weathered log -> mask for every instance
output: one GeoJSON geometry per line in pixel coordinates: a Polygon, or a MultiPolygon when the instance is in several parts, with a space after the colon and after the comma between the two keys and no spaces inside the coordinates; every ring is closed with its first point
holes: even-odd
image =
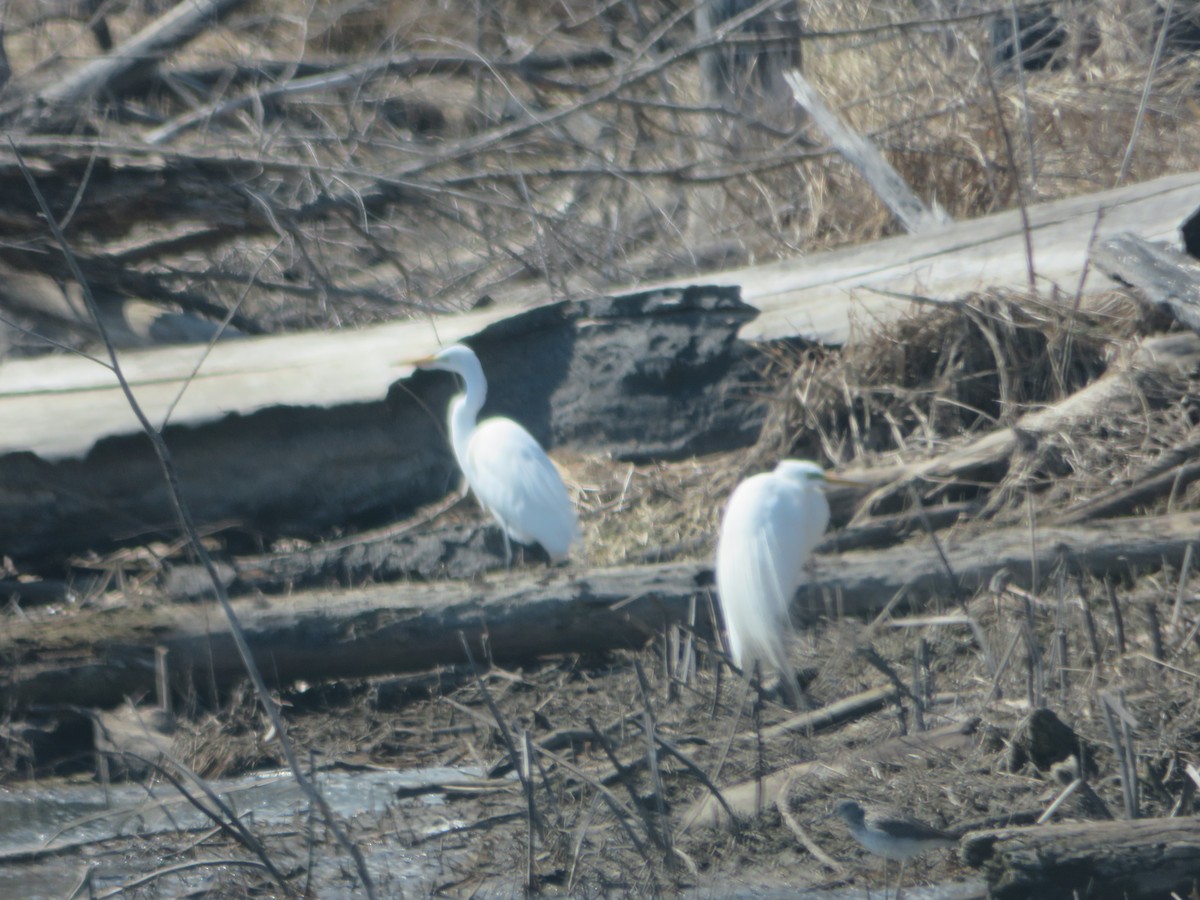
{"type": "Polygon", "coordinates": [[[1150,240],[1176,239],[1179,223],[1200,205],[1200,174],[1188,173],[1094,194],[1029,206],[1026,211],[1012,210],[956,224],[953,228],[888,238],[863,245],[751,267],[729,269],[704,276],[707,283],[740,285],[743,298],[760,310],[761,315],[744,326],[740,335],[746,340],[765,340],[797,336],[832,344],[847,344],[858,337],[861,323],[886,323],[912,313],[916,301],[954,302],[973,292],[991,289],[1028,290],[1027,231],[1032,240],[1039,283],[1048,287],[1041,302],[1055,302],[1055,292],[1072,303],[1080,289],[1084,298],[1111,291],[1111,280],[1087,267],[1091,243],[1128,230],[1150,240]]]}
{"type": "MultiPolygon", "coordinates": [[[[273,601],[240,600],[237,608],[262,672],[277,684],[410,671],[464,661],[458,632],[475,641],[486,635],[488,653],[499,662],[517,662],[545,655],[639,647],[670,623],[688,621],[691,601],[713,583],[710,567],[700,564],[625,567],[581,573],[568,570],[517,574],[485,584],[401,584],[338,592],[303,592],[273,601]]],[[[81,705],[108,705],[154,685],[154,646],[169,648],[175,686],[224,687],[242,678],[242,667],[223,619],[209,605],[165,605],[78,610],[68,615],[9,621],[0,636],[0,658],[8,661],[5,684],[0,685],[0,708],[72,698],[81,705]]],[[[832,609],[854,616],[874,614],[901,595],[910,606],[955,589],[969,593],[983,588],[1003,568],[1015,584],[1029,584],[1031,569],[1028,530],[1014,527],[976,536],[944,549],[958,584],[951,585],[939,555],[918,545],[843,554],[832,564],[818,560],[817,583],[801,590],[795,606],[799,617],[810,621],[832,609]]],[[[1200,512],[1161,517],[1117,520],[1072,528],[1039,528],[1036,565],[1044,572],[1066,555],[1081,571],[1119,576],[1179,563],[1200,526],[1200,512]]],[[[700,630],[711,628],[701,612],[700,630]]]]}
{"type": "MultiPolygon", "coordinates": [[[[196,359],[180,371],[180,357],[161,352],[126,357],[127,373],[151,421],[161,422],[168,408],[189,425],[170,425],[162,432],[180,473],[184,495],[199,522],[235,521],[266,534],[314,534],[333,526],[371,527],[445,495],[459,477],[443,431],[454,378],[421,371],[382,398],[387,384],[407,369],[399,361],[436,350],[433,333],[420,323],[406,323],[392,347],[356,333],[296,336],[293,342],[232,341],[214,348],[199,376],[173,406],[196,359]],[[285,406],[258,408],[264,383],[291,378],[285,406]],[[362,386],[347,377],[367,372],[380,385],[374,402],[361,402],[362,386]]],[[[731,289],[694,289],[554,304],[495,322],[471,338],[490,380],[486,414],[506,414],[520,421],[543,443],[627,459],[677,458],[752,444],[764,417],[760,401],[750,399],[758,352],[735,338],[738,326],[754,314],[731,289]]],[[[22,424],[0,436],[0,447],[40,450],[44,458],[23,452],[0,457],[0,549],[12,557],[32,558],[174,532],[174,521],[154,454],[107,371],[85,361],[56,359],[56,367],[33,365],[22,389],[20,362],[0,368],[0,409],[6,421],[22,424]],[[75,430],[112,434],[80,459],[45,458],[81,451],[75,430]],[[60,385],[77,368],[93,380],[63,391],[60,385]]],[[[466,335],[479,317],[441,327],[443,339],[466,335]]]]}
{"type": "MultiPolygon", "coordinates": [[[[384,583],[410,579],[430,580],[475,578],[503,564],[505,551],[502,534],[489,517],[481,513],[478,521],[465,524],[415,526],[411,523],[356,534],[350,538],[324,542],[294,551],[230,558],[219,565],[224,584],[232,595],[258,591],[268,594],[335,585],[350,587],[368,583],[384,583]]],[[[896,544],[922,529],[921,518],[911,512],[876,518],[829,534],[817,548],[818,554],[880,548],[896,544]]],[[[207,572],[198,564],[169,565],[162,587],[169,599],[184,600],[210,596],[212,588],[207,572]]],[[[706,537],[648,552],[628,563],[663,563],[702,552],[712,539],[706,537]]],[[[925,512],[930,528],[944,528],[969,517],[979,504],[964,503],[933,507],[925,512]]],[[[850,519],[857,490],[838,491],[831,497],[832,525],[842,525],[850,519]]],[[[527,560],[547,561],[539,547],[523,548],[527,560]]]]}
{"type": "Polygon", "coordinates": [[[1152,305],[1169,310],[1175,319],[1193,331],[1200,333],[1200,267],[1195,259],[1167,245],[1146,240],[1135,234],[1122,233],[1098,244],[1092,255],[1092,263],[1110,277],[1135,289],[1135,296],[1152,305]]]}
{"type": "Polygon", "coordinates": [[[1001,900],[1048,897],[1122,898],[1126,900],[1194,895],[1200,882],[1200,820],[1192,817],[1052,825],[972,833],[965,838],[960,855],[971,866],[983,869],[989,885],[989,896],[1001,900]]]}

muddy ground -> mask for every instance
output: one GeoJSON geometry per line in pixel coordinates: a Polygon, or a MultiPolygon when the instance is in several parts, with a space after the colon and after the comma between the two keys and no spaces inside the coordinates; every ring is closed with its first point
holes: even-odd
{"type": "MultiPolygon", "coordinates": [[[[856,173],[794,119],[700,89],[702,41],[678,3],[564,4],[420,2],[248,2],[169,54],[76,109],[48,109],[38,93],[73,65],[154,21],[154,4],[102,4],[96,15],[13,1],[3,41],[14,71],[0,110],[45,183],[82,266],[132,347],[155,340],[134,313],[186,312],[209,326],[225,318],[247,333],[326,328],[603,291],[607,286],[867,242],[899,228],[856,173]],[[293,80],[352,72],[326,88],[293,80]]],[[[885,876],[828,813],[839,796],[891,804],[952,831],[1032,821],[1081,778],[1053,820],[1192,815],[1200,761],[1200,614],[1191,554],[1099,579],[1063,563],[970,593],[954,589],[917,610],[898,603],[869,621],[841,616],[835,595],[801,629],[791,654],[818,711],[869,690],[881,691],[829,724],[776,729],[793,715],[768,696],[753,701],[725,664],[709,591],[698,589],[692,622],[653,634],[642,649],[469,667],[458,657],[436,672],[275,687],[301,766],[328,780],[439,765],[475,769],[474,780],[443,778],[419,794],[391,787],[339,823],[359,848],[382,896],[730,894],[849,887],[879,896],[885,876]],[[715,792],[742,812],[735,827],[709,827],[715,792]]],[[[1065,287],[1051,298],[976,295],[843,348],[763,346],[760,393],[771,409],[753,447],[681,461],[633,463],[556,452],[578,501],[585,537],[577,571],[638,561],[711,559],[721,506],[737,481],[789,454],[867,473],[942,455],[1072,395],[1121,363],[1137,340],[1180,327],[1119,292],[1081,309],[1065,287]]],[[[806,73],[853,126],[879,144],[916,191],[958,219],[1195,169],[1195,59],[1155,55],[1156,4],[1053,4],[1070,29],[1053,64],[1019,79],[994,68],[985,17],[913,22],[913,4],[826,0],[807,4],[806,73]]],[[[931,561],[961,539],[1006,525],[1027,528],[1032,556],[1041,527],[1084,501],[1171,471],[1175,480],[1107,515],[1134,518],[1197,510],[1198,381],[1190,370],[1152,381],[1128,404],[1022,443],[981,469],[908,485],[859,517],[910,514],[890,540],[931,561]],[[959,518],[926,529],[921,512],[957,505],[959,518]]],[[[0,709],[1,824],[30,820],[43,792],[129,783],[170,798],[279,768],[281,747],[252,690],[171,684],[174,722],[155,713],[153,696],[128,697],[136,712],[81,709],[74,695],[34,709],[0,709]]],[[[90,836],[61,851],[26,844],[0,852],[0,896],[359,896],[355,858],[302,800],[285,819],[232,818],[209,801],[210,821],[129,837],[90,836]]],[[[25,650],[51,652],[81,627],[148,629],[154,607],[175,602],[163,570],[193,563],[177,541],[76,554],[52,574],[4,561],[11,600],[0,612],[0,630],[31,636],[25,650]]],[[[95,346],[95,328],[71,305],[70,274],[10,159],[13,210],[3,223],[4,302],[12,354],[95,346]]],[[[469,502],[419,513],[409,525],[479,535],[480,588],[539,568],[532,558],[505,574],[495,534],[469,502]]],[[[284,554],[313,542],[313,536],[252,533],[215,524],[203,539],[221,557],[284,554]]],[[[954,852],[935,851],[907,868],[909,885],[979,880],[954,852]]],[[[840,564],[834,551],[816,559],[817,583],[840,564]]],[[[21,662],[18,646],[0,664],[0,680],[21,662]]],[[[286,586],[257,602],[287,605],[286,586]]]]}
{"type": "MultiPolygon", "coordinates": [[[[367,849],[384,895],[408,889],[457,895],[509,895],[531,888],[583,896],[687,891],[710,896],[784,888],[883,888],[883,872],[827,814],[840,796],[895,806],[955,831],[1033,821],[1080,771],[1095,793],[1078,791],[1053,814],[1056,821],[1125,817],[1127,805],[1110,723],[1116,714],[1135,748],[1139,816],[1188,815],[1196,787],[1187,772],[1200,750],[1200,721],[1195,684],[1200,667],[1200,604],[1180,560],[1153,571],[1096,580],[1064,561],[1032,584],[1001,578],[977,594],[951,592],[918,610],[899,604],[869,621],[842,617],[832,596],[822,614],[802,624],[791,654],[817,710],[875,688],[888,695],[831,723],[772,730],[795,714],[767,694],[754,701],[729,667],[708,621],[712,594],[698,591],[695,624],[651,636],[642,652],[553,656],[514,667],[449,665],[436,673],[347,682],[292,683],[276,693],[300,758],[319,771],[471,767],[494,780],[430,791],[445,800],[446,821],[418,832],[398,796],[393,807],[352,818],[348,831],[367,849]],[[378,864],[391,851],[442,860],[418,878],[378,864]],[[776,805],[779,775],[757,791],[735,788],[805,762],[786,784],[786,819],[776,805]],[[740,808],[737,826],[712,828],[713,788],[740,808]],[[512,775],[522,765],[530,794],[512,775]]],[[[954,446],[986,428],[961,399],[999,371],[1023,403],[1045,402],[1059,387],[1033,363],[1053,353],[1061,334],[1050,320],[1022,318],[1015,305],[993,298],[901,323],[879,337],[875,349],[778,356],[765,369],[772,413],[755,449],[668,464],[616,465],[599,458],[563,460],[581,508],[586,545],[570,567],[610,565],[662,554],[680,559],[710,559],[721,501],[734,483],[780,451],[801,455],[812,438],[854,415],[859,435],[871,435],[867,416],[920,423],[954,446]],[[952,379],[929,341],[933,334],[960,349],[952,379]],[[914,349],[888,364],[860,365],[902,339],[914,349]],[[1020,322],[1000,343],[988,344],[980,329],[1020,322]],[[794,385],[800,371],[810,387],[803,410],[796,405],[794,385]],[[1006,371],[995,367],[1000,350],[1014,354],[1006,371]],[[798,413],[817,425],[797,430],[798,413]],[[822,400],[821,385],[843,388],[822,400]]],[[[991,507],[942,531],[906,538],[912,553],[931,557],[969,535],[1005,524],[1047,520],[1100,485],[1121,483],[1193,438],[1192,379],[1147,399],[1144,410],[1063,433],[1037,456],[1012,461],[996,483],[961,484],[940,502],[987,501],[991,507]]],[[[247,686],[213,704],[177,686],[167,768],[214,781],[277,768],[284,763],[269,723],[247,686]]],[[[12,720],[6,726],[3,781],[16,792],[99,777],[87,729],[58,757],[30,752],[37,730],[12,720]]],[[[263,828],[260,837],[292,889],[313,871],[322,894],[339,890],[339,880],[305,862],[313,840],[352,883],[351,863],[320,825],[307,821],[263,828]]],[[[109,589],[91,599],[125,618],[162,599],[145,559],[123,552],[110,559],[109,589]]],[[[1077,342],[1074,384],[1087,384],[1144,325],[1127,314],[1077,342]]],[[[160,834],[138,851],[187,859],[250,858],[238,840],[215,829],[198,843],[192,833],[160,834]]],[[[286,890],[258,869],[212,867],[203,887],[217,896],[286,890]]],[[[907,869],[909,884],[980,879],[953,852],[936,852],[907,869]]],[[[47,642],[73,619],[70,606],[12,604],[4,615],[38,623],[47,642]]],[[[422,527],[491,528],[471,502],[432,512],[422,527]]],[[[1195,509],[1195,490],[1184,486],[1133,511],[1135,516],[1195,509]]],[[[494,554],[480,590],[543,564],[528,558],[509,574],[494,554]]],[[[101,865],[110,853],[125,860],[131,844],[89,844],[79,852],[101,865]]],[[[837,552],[816,559],[815,582],[837,571],[837,552]]],[[[169,788],[162,775],[133,764],[134,780],[169,788]]],[[[891,458],[874,440],[861,461],[879,463],[891,458]]],[[[171,893],[178,885],[166,877],[143,892],[171,893]]],[[[131,761],[110,758],[108,775],[119,778],[131,761]]],[[[39,718],[59,725],[69,717],[51,710],[39,718]]],[[[287,604],[286,594],[261,599],[262,604],[287,604]]]]}

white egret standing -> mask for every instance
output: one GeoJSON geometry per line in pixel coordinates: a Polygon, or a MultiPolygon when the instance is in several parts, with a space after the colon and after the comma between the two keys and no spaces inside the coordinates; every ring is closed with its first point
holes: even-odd
{"type": "Polygon", "coordinates": [[[576,512],[559,472],[533,436],[518,423],[506,417],[492,417],[477,423],[477,416],[486,399],[487,383],[476,353],[463,344],[448,347],[434,356],[415,361],[419,369],[452,371],[463,379],[464,391],[453,398],[449,406],[448,421],[453,452],[470,488],[503,529],[507,565],[511,565],[511,539],[524,544],[540,543],[554,563],[565,560],[579,536],[576,512]]]}
{"type": "Polygon", "coordinates": [[[772,472],[754,475],[739,484],[730,497],[721,525],[716,558],[716,582],[733,661],[750,679],[757,664],[765,676],[769,670],[779,674],[786,699],[794,707],[801,701],[794,671],[788,659],[787,644],[793,631],[789,614],[790,604],[803,579],[805,564],[827,527],[830,511],[823,489],[828,477],[818,465],[809,461],[782,460],[772,472]]]}

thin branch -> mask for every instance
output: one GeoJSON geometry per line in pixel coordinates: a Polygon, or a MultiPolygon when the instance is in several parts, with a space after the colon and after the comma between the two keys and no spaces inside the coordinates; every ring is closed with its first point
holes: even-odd
{"type": "Polygon", "coordinates": [[[327,825],[340,845],[352,857],[360,880],[369,898],[376,897],[374,886],[361,851],[350,839],[322,794],[302,771],[279,710],[259,670],[219,573],[198,533],[188,505],[184,499],[177,471],[164,439],[148,419],[123,372],[115,348],[101,317],[94,297],[75,256],[58,225],[20,152],[9,136],[9,143],[29,187],[84,296],[85,302],[104,343],[112,368],[129,405],[153,447],[168,488],[168,495],[178,520],[192,550],[205,569],[230,627],[230,633],[260,702],[270,719],[281,749],[299,787],[321,811],[327,825]]]}

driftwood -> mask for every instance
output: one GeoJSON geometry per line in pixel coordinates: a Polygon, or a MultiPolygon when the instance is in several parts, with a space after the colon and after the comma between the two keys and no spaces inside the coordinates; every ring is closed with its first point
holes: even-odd
{"type": "MultiPolygon", "coordinates": [[[[740,285],[743,298],[762,313],[742,328],[741,335],[746,340],[765,340],[798,336],[831,344],[848,344],[859,334],[912,312],[915,301],[954,302],[971,293],[989,289],[1023,291],[1028,289],[1028,254],[1021,211],[1013,210],[963,222],[938,231],[889,238],[867,244],[770,264],[711,273],[703,277],[706,283],[740,285]]],[[[1061,296],[1072,302],[1080,290],[1085,298],[1112,290],[1111,280],[1087,266],[1093,228],[1097,241],[1127,231],[1149,240],[1176,240],[1179,224],[1200,205],[1200,174],[1189,173],[1079,197],[1029,206],[1026,210],[1039,284],[1059,286],[1061,296]]],[[[1048,291],[1042,302],[1055,301],[1048,291]]]]}
{"type": "Polygon", "coordinates": [[[879,504],[921,482],[966,479],[999,480],[1016,451],[1035,449],[1038,440],[1109,413],[1141,409],[1148,395],[1153,395],[1165,381],[1186,379],[1200,369],[1200,337],[1189,332],[1146,339],[1124,364],[1116,365],[1105,375],[1056,404],[1023,416],[1011,427],[997,429],[972,442],[932,458],[903,465],[853,474],[856,479],[883,486],[864,505],[864,509],[877,508],[879,504]]]}
{"type": "MultiPolygon", "coordinates": [[[[337,592],[303,592],[273,601],[238,600],[238,613],[263,672],[278,683],[412,671],[463,661],[459,631],[475,642],[486,634],[487,653],[498,662],[515,662],[545,655],[639,647],[669,624],[686,622],[693,599],[710,589],[713,577],[707,564],[620,567],[583,573],[570,570],[522,573],[481,585],[457,583],[403,584],[337,592]]],[[[1178,565],[1200,526],[1200,512],[1161,517],[1121,520],[1071,528],[1041,527],[1033,562],[1025,528],[996,530],[944,548],[954,582],[934,550],[915,546],[843,554],[834,565],[818,560],[817,583],[802,590],[795,607],[806,621],[835,609],[848,616],[870,615],[895,602],[899,593],[908,605],[982,589],[1003,569],[1015,584],[1028,584],[1033,563],[1043,572],[1066,559],[1080,571],[1121,577],[1167,564],[1178,565]]],[[[176,686],[224,687],[243,678],[243,669],[223,620],[204,606],[138,606],[121,609],[81,610],[55,620],[12,620],[0,636],[0,657],[11,661],[0,697],[6,708],[71,696],[81,705],[109,705],[154,685],[154,645],[168,648],[176,686]]],[[[702,614],[698,628],[710,629],[702,614]]]]}
{"type": "MultiPolygon", "coordinates": [[[[202,523],[233,521],[258,532],[310,535],[334,526],[370,527],[437,499],[457,484],[459,477],[444,434],[445,410],[456,385],[452,377],[421,371],[386,393],[388,383],[412,368],[398,363],[437,349],[434,333],[419,322],[395,327],[396,344],[379,344],[380,334],[295,335],[295,341],[263,345],[249,338],[216,347],[176,408],[181,423],[164,429],[194,515],[202,523]],[[237,388],[247,381],[262,384],[292,377],[287,405],[261,409],[264,395],[237,388]],[[364,389],[349,378],[368,369],[378,385],[372,402],[352,402],[364,389]]],[[[737,327],[754,313],[729,289],[697,289],[555,304],[494,322],[471,338],[491,382],[485,414],[505,414],[520,420],[543,444],[631,460],[676,458],[746,446],[755,440],[764,415],[760,400],[752,399],[758,353],[736,339],[737,327]]],[[[9,556],[27,558],[107,546],[175,530],[158,466],[144,435],[132,430],[128,406],[106,370],[85,360],[57,359],[52,366],[12,363],[0,370],[0,416],[19,425],[0,438],[9,450],[35,450],[0,456],[0,546],[9,556]],[[82,458],[52,460],[91,447],[89,435],[113,433],[82,458]]],[[[127,373],[151,421],[161,422],[197,361],[182,370],[180,357],[159,351],[127,360],[127,373]]],[[[467,318],[439,336],[450,341],[488,318],[467,318]]]]}
{"type": "Polygon", "coordinates": [[[683,827],[703,826],[723,828],[732,826],[729,810],[739,819],[754,816],[762,808],[772,807],[787,786],[818,782],[831,778],[846,778],[856,769],[883,766],[904,767],[914,765],[928,766],[932,762],[944,763],[948,755],[963,754],[975,747],[979,739],[977,719],[968,719],[931,730],[898,737],[858,751],[839,760],[814,760],[787,767],[764,777],[723,788],[722,793],[726,806],[707,794],[692,805],[682,816],[683,827]]]}
{"type": "Polygon", "coordinates": [[[1146,240],[1134,234],[1123,233],[1100,243],[1093,252],[1092,261],[1099,269],[1112,278],[1136,289],[1135,294],[1155,306],[1169,310],[1175,319],[1193,331],[1200,333],[1200,266],[1195,259],[1169,246],[1146,240]]]}
{"type": "Polygon", "coordinates": [[[942,229],[953,221],[935,202],[931,208],[921,201],[874,145],[852,129],[827,107],[817,91],[803,76],[799,70],[791,70],[784,76],[798,104],[826,134],[839,154],[860,172],[883,202],[909,233],[915,234],[942,229]]]}
{"type": "Polygon", "coordinates": [[[960,854],[967,863],[986,872],[990,897],[1005,900],[1046,897],[1122,898],[1126,900],[1193,895],[1200,883],[1200,821],[1193,817],[1068,824],[973,833],[966,837],[960,854]]]}

